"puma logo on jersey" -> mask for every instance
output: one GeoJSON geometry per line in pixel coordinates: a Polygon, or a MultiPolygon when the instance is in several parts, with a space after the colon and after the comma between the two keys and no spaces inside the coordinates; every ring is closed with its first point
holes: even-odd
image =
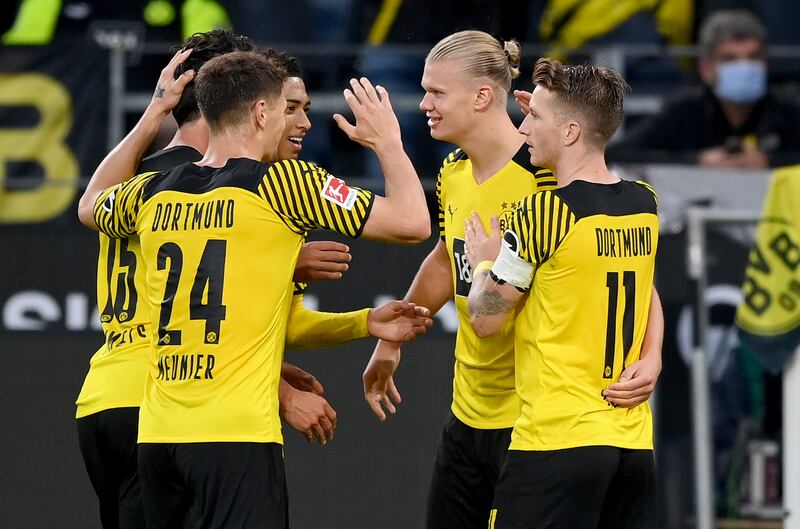
{"type": "Polygon", "coordinates": [[[457,211],[457,208],[453,208],[451,204],[448,204],[448,214],[449,212],[451,219],[450,221],[452,224],[454,215],[457,211]]]}
{"type": "Polygon", "coordinates": [[[321,193],[323,198],[340,206],[351,211],[355,203],[357,196],[356,190],[349,188],[343,180],[330,175],[326,181],[321,193]]]}

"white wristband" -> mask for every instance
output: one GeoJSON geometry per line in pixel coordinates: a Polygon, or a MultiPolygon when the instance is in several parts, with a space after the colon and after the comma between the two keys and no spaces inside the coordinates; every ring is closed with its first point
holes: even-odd
{"type": "Polygon", "coordinates": [[[527,289],[530,285],[532,281],[534,269],[534,265],[523,259],[516,253],[510,249],[508,244],[504,241],[497,257],[491,271],[500,280],[502,280],[520,289],[527,289]]]}

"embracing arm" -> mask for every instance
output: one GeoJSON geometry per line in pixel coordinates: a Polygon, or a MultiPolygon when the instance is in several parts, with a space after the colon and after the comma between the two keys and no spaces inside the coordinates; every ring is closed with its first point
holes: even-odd
{"type": "Polygon", "coordinates": [[[493,262],[485,261],[478,265],[473,273],[473,280],[468,299],[468,307],[471,324],[477,336],[484,337],[492,335],[500,331],[514,312],[518,302],[523,297],[524,293],[508,283],[500,283],[492,277],[490,272],[493,262]]]}
{"type": "Polygon", "coordinates": [[[662,368],[662,347],[664,332],[664,317],[659,295],[654,287],[652,294],[647,325],[639,360],[624,369],[618,382],[610,385],[603,393],[607,401],[617,406],[631,408],[647,401],[655,388],[662,368]]]}
{"type": "Polygon", "coordinates": [[[92,229],[97,229],[93,213],[95,204],[102,191],[128,179],[133,176],[145,151],[155,138],[163,120],[177,104],[185,86],[194,78],[194,72],[190,70],[182,74],[178,79],[174,78],[175,69],[187,59],[192,50],[177,53],[162,71],[150,103],[142,116],[135,126],[123,140],[107,155],[94,172],[78,204],[78,217],[83,224],[92,229]]]}

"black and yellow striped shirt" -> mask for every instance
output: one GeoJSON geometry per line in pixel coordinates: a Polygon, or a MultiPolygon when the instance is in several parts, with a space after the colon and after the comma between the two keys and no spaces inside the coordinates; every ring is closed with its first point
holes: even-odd
{"type": "Polygon", "coordinates": [[[291,281],[297,256],[308,229],[327,228],[352,237],[359,237],[375,199],[370,192],[349,186],[313,164],[291,160],[268,165],[248,159],[233,159],[219,169],[186,164],[168,172],[143,174],[100,195],[95,208],[95,219],[101,232],[118,238],[138,234],[147,278],[147,301],[154,326],[150,365],[140,417],[139,442],[282,442],[278,412],[278,384],[292,294],[291,281]]]}
{"type": "Polygon", "coordinates": [[[647,402],[632,409],[613,408],[602,398],[601,391],[618,379],[624,368],[639,359],[647,326],[658,239],[657,201],[653,189],[640,182],[621,181],[615,184],[600,184],[577,180],[564,187],[525,198],[504,236],[504,244],[520,258],[534,265],[531,291],[515,321],[515,346],[518,392],[521,399],[521,414],[514,427],[511,450],[553,450],[583,446],[604,445],[635,449],[652,449],[652,416],[647,402]]]}

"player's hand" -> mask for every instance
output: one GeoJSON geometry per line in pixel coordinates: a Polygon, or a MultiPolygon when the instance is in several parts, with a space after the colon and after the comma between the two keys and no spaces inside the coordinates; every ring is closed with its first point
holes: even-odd
{"type": "Polygon", "coordinates": [[[610,385],[603,393],[604,398],[610,403],[616,406],[626,408],[632,408],[647,401],[654,390],[661,371],[661,359],[654,360],[643,358],[627,367],[621,375],[619,381],[610,385]]]}
{"type": "Polygon", "coordinates": [[[281,368],[281,378],[294,388],[301,391],[311,392],[317,395],[324,395],[324,388],[320,382],[311,374],[296,366],[287,362],[283,362],[281,368]]]}
{"type": "Polygon", "coordinates": [[[350,80],[350,88],[344,90],[344,96],[347,103],[354,115],[356,121],[354,126],[341,114],[334,114],[333,118],[337,124],[348,136],[352,140],[367,148],[377,150],[386,146],[395,146],[402,145],[401,135],[399,123],[391,105],[388,92],[381,86],[374,87],[366,77],[350,80]]]}
{"type": "Polygon", "coordinates": [[[526,117],[529,112],[529,106],[532,95],[532,93],[527,91],[519,90],[514,90],[513,93],[516,102],[520,108],[521,111],[526,117]]]}
{"type": "Polygon", "coordinates": [[[396,413],[396,405],[400,405],[401,397],[393,380],[393,375],[399,364],[401,355],[400,344],[379,340],[371,358],[362,376],[365,399],[373,412],[382,423],[387,418],[386,411],[392,414],[396,413]]]}
{"type": "Polygon", "coordinates": [[[333,438],[337,420],[336,413],[326,400],[322,397],[306,391],[301,391],[289,386],[282,386],[280,393],[280,417],[294,429],[302,433],[310,443],[316,440],[322,446],[333,438]]]}
{"type": "Polygon", "coordinates": [[[433,324],[430,314],[430,309],[403,301],[390,301],[370,310],[367,321],[367,326],[369,334],[374,337],[393,342],[403,342],[412,340],[424,332],[433,324]]]}
{"type": "Polygon", "coordinates": [[[500,246],[502,241],[502,235],[500,229],[500,222],[497,216],[492,216],[490,220],[490,226],[491,232],[487,233],[484,227],[482,220],[476,212],[472,212],[471,216],[466,219],[465,226],[465,251],[470,267],[474,270],[480,262],[488,260],[495,260],[500,250],[500,246]]]}
{"type": "Polygon", "coordinates": [[[161,72],[154,93],[148,106],[148,110],[153,111],[165,116],[177,105],[186,86],[195,76],[194,70],[188,70],[176,78],[175,77],[176,68],[188,58],[192,51],[192,49],[182,51],[178,51],[161,72]]]}
{"type": "Polygon", "coordinates": [[[300,251],[292,280],[297,283],[305,283],[316,280],[332,280],[339,279],[349,268],[348,262],[352,261],[348,246],[339,242],[329,241],[312,241],[304,244],[300,251]]]}

